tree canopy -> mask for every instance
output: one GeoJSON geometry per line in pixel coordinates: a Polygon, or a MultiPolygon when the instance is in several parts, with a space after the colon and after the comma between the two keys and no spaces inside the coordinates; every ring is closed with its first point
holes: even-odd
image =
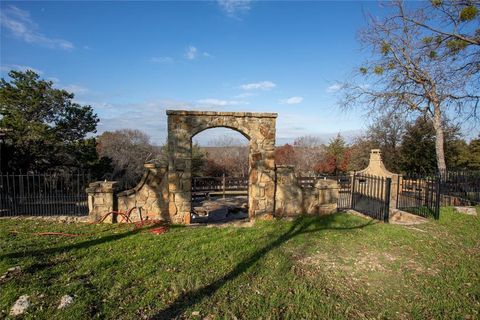
{"type": "Polygon", "coordinates": [[[435,0],[429,3],[413,4],[406,5],[403,1],[396,1],[386,6],[387,17],[381,19],[374,17],[369,18],[367,28],[360,33],[360,41],[371,57],[359,66],[355,76],[344,83],[342,105],[348,108],[358,106],[366,108],[370,114],[376,114],[380,111],[403,113],[410,113],[415,117],[422,115],[431,122],[435,130],[436,165],[439,170],[446,170],[444,143],[444,125],[446,119],[453,116],[469,119],[476,118],[479,101],[479,87],[478,75],[480,68],[480,20],[478,16],[479,1],[465,1],[435,0]]]}
{"type": "Polygon", "coordinates": [[[87,105],[83,106],[73,101],[74,94],[61,89],[55,89],[52,82],[41,79],[35,72],[29,70],[24,72],[16,71],[9,71],[9,81],[2,78],[0,82],[0,128],[8,130],[5,149],[3,155],[9,162],[2,164],[4,170],[42,170],[55,168],[80,167],[85,165],[84,160],[92,157],[92,152],[95,153],[95,141],[86,137],[90,133],[95,133],[97,124],[99,120],[91,107],[87,105]]]}

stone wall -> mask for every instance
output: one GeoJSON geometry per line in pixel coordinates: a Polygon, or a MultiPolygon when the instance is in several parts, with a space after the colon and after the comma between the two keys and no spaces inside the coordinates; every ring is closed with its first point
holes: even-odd
{"type": "Polygon", "coordinates": [[[275,205],[275,215],[279,217],[296,216],[304,214],[315,215],[320,215],[333,213],[337,211],[337,204],[339,187],[337,182],[333,180],[318,180],[315,184],[313,188],[302,188],[298,183],[295,175],[293,166],[285,166],[281,165],[276,167],[276,182],[275,205]]]}
{"type": "Polygon", "coordinates": [[[162,220],[169,221],[168,208],[168,183],[167,174],[168,170],[166,165],[161,166],[153,164],[145,164],[145,171],[139,183],[134,188],[118,193],[117,198],[119,211],[126,212],[130,209],[135,208],[130,215],[131,221],[139,221],[143,218],[162,220]]]}
{"type": "MultiPolygon", "coordinates": [[[[86,190],[88,194],[89,215],[90,221],[99,221],[102,217],[110,212],[115,211],[126,212],[133,208],[130,217],[133,222],[139,221],[144,218],[170,221],[168,213],[168,192],[167,165],[161,166],[153,164],[145,164],[145,172],[137,186],[131,189],[120,192],[118,192],[117,182],[112,181],[98,182],[91,183],[86,190]]],[[[113,213],[103,221],[108,223],[119,222],[123,220],[113,213]]]]}

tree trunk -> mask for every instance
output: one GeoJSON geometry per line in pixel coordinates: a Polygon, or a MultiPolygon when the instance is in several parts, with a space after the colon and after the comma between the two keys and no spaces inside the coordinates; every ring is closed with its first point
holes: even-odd
{"type": "Polygon", "coordinates": [[[435,145],[437,161],[437,166],[439,174],[443,176],[446,172],[446,167],[444,147],[444,131],[441,114],[440,109],[440,105],[436,104],[434,107],[434,116],[432,120],[435,131],[435,145]]]}

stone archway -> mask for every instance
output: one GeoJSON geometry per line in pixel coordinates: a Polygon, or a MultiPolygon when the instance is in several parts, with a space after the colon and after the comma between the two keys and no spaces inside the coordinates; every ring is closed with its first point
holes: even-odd
{"type": "Polygon", "coordinates": [[[276,113],[222,112],[200,111],[187,111],[167,110],[168,122],[168,155],[169,161],[168,168],[169,215],[173,223],[189,223],[191,206],[191,146],[192,137],[204,130],[217,127],[226,127],[237,131],[244,135],[249,141],[249,184],[248,193],[249,217],[252,218],[274,213],[275,185],[275,163],[274,159],[275,145],[275,133],[276,113]]]}

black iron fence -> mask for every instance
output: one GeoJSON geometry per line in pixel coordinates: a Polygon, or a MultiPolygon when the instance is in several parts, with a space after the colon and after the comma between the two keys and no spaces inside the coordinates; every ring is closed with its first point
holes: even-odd
{"type": "Polygon", "coordinates": [[[354,176],[348,175],[337,176],[337,181],[339,185],[339,192],[338,196],[337,205],[338,210],[342,210],[351,209],[352,207],[351,199],[352,199],[351,195],[352,189],[352,177],[354,176]]]}
{"type": "Polygon", "coordinates": [[[62,215],[88,215],[87,195],[85,189],[91,180],[89,173],[76,173],[39,173],[17,174],[0,174],[0,216],[7,216],[30,215],[39,216],[62,215]]]}
{"type": "Polygon", "coordinates": [[[382,177],[362,174],[354,174],[352,180],[351,208],[357,211],[376,219],[388,222],[389,218],[390,194],[391,182],[391,178],[382,177]]]}
{"type": "Polygon", "coordinates": [[[428,176],[408,175],[398,176],[397,202],[396,207],[401,210],[424,217],[433,217],[437,220],[439,217],[439,212],[441,196],[441,188],[440,177],[437,175],[428,176]]]}
{"type": "Polygon", "coordinates": [[[398,177],[397,208],[411,213],[425,217],[433,217],[439,220],[440,210],[440,206],[459,206],[480,205],[480,171],[446,171],[441,174],[427,175],[415,175],[409,174],[398,177]]]}
{"type": "Polygon", "coordinates": [[[440,188],[442,196],[442,205],[480,205],[480,171],[447,171],[441,175],[441,184],[440,188]]]}

